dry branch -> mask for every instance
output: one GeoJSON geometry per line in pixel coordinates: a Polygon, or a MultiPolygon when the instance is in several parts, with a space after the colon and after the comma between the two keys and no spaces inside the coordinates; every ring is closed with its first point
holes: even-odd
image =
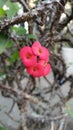
{"type": "Polygon", "coordinates": [[[21,97],[21,99],[25,99],[37,104],[38,103],[38,99],[33,96],[30,95],[25,92],[21,91],[18,89],[17,90],[13,88],[8,86],[4,86],[3,84],[0,84],[0,89],[2,90],[6,90],[13,94],[14,95],[18,96],[16,97],[21,97]]]}
{"type": "MultiPolygon", "coordinates": [[[[4,20],[5,21],[0,24],[0,31],[1,31],[11,26],[11,25],[18,24],[23,22],[32,20],[32,19],[35,20],[37,18],[37,16],[40,16],[41,15],[41,12],[43,14],[44,11],[46,11],[47,10],[47,8],[43,6],[37,8],[30,11],[30,12],[24,13],[22,16],[17,16],[11,19],[11,20],[8,20],[8,19],[7,20],[6,19],[4,20]],[[43,12],[42,11],[43,11],[43,12]]],[[[49,9],[49,8],[48,9],[49,9]]]]}

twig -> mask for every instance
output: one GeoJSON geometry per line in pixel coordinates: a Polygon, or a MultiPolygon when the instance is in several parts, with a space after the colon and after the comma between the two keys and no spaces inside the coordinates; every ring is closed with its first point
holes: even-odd
{"type": "Polygon", "coordinates": [[[52,85],[52,84],[44,75],[44,79],[48,82],[51,87],[52,85]]]}
{"type": "Polygon", "coordinates": [[[17,120],[13,117],[7,112],[4,113],[12,120],[18,123],[21,121],[17,120]]]}
{"type": "Polygon", "coordinates": [[[59,129],[59,130],[63,130],[65,122],[65,119],[62,119],[61,122],[59,129]]]}
{"type": "Polygon", "coordinates": [[[27,11],[31,11],[30,10],[28,6],[25,1],[26,0],[18,0],[18,2],[22,4],[24,8],[26,8],[27,11]]]}
{"type": "Polygon", "coordinates": [[[16,44],[16,45],[19,51],[21,48],[18,42],[16,37],[15,36],[11,36],[11,37],[16,44]]]}
{"type": "MultiPolygon", "coordinates": [[[[5,29],[12,25],[21,23],[26,21],[30,21],[32,18],[33,20],[37,18],[37,16],[40,16],[42,14],[40,13],[44,13],[42,12],[48,10],[47,9],[46,7],[42,6],[40,7],[39,7],[35,9],[33,9],[29,12],[25,13],[21,16],[17,16],[13,18],[10,20],[3,20],[5,21],[1,23],[0,26],[0,32],[5,29]],[[44,11],[42,11],[42,10],[43,10],[44,11]]],[[[49,8],[49,7],[48,6],[48,8],[49,8]]]]}
{"type": "Polygon", "coordinates": [[[8,92],[14,93],[12,94],[18,96],[16,97],[21,97],[21,99],[25,99],[30,101],[36,104],[39,102],[38,99],[33,96],[32,96],[25,92],[18,90],[20,89],[17,90],[12,87],[5,86],[2,84],[0,84],[0,89],[10,91],[8,92]]]}
{"type": "Polygon", "coordinates": [[[54,121],[51,121],[51,130],[54,130],[54,121]]]}
{"type": "Polygon", "coordinates": [[[10,113],[11,113],[14,107],[15,103],[15,101],[13,101],[12,105],[9,111],[7,112],[10,113]]]}
{"type": "Polygon", "coordinates": [[[55,121],[60,120],[66,117],[67,117],[68,114],[66,114],[68,113],[64,114],[54,117],[49,117],[41,115],[36,115],[38,114],[34,115],[33,114],[29,115],[28,112],[26,115],[27,119],[33,120],[34,121],[38,123],[38,122],[49,123],[51,121],[55,121]]]}

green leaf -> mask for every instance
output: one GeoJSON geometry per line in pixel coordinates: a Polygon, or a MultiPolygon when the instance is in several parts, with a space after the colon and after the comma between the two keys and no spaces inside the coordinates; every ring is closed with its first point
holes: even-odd
{"type": "Polygon", "coordinates": [[[6,130],[6,128],[5,127],[1,127],[0,125],[0,130],[6,130]]]}
{"type": "Polygon", "coordinates": [[[17,35],[22,35],[26,34],[26,29],[23,27],[13,27],[12,29],[14,30],[17,35]]]}
{"type": "Polygon", "coordinates": [[[17,51],[8,59],[10,63],[11,62],[16,62],[14,61],[18,60],[19,56],[19,52],[17,51]]]}
{"type": "Polygon", "coordinates": [[[27,37],[30,39],[36,39],[36,36],[33,34],[29,34],[27,37]]]}
{"type": "Polygon", "coordinates": [[[7,36],[5,36],[1,34],[0,35],[0,54],[4,51],[7,46],[7,40],[8,40],[7,36]]]}
{"type": "Polygon", "coordinates": [[[9,39],[8,41],[8,37],[3,35],[3,34],[0,33],[0,54],[2,54],[6,48],[9,48],[13,46],[14,42],[11,40],[9,39]]]}
{"type": "Polygon", "coordinates": [[[3,9],[3,8],[0,7],[0,17],[4,17],[6,13],[5,12],[3,9]]]}
{"type": "Polygon", "coordinates": [[[11,48],[13,46],[14,42],[12,40],[8,40],[7,43],[6,48],[11,48]]]}
{"type": "Polygon", "coordinates": [[[35,0],[34,3],[37,4],[39,0],[35,0]]]}
{"type": "Polygon", "coordinates": [[[2,72],[0,72],[0,77],[3,77],[4,75],[4,73],[2,72]]]}
{"type": "Polygon", "coordinates": [[[8,0],[6,3],[6,4],[9,8],[9,10],[6,10],[6,11],[8,18],[13,18],[11,17],[15,16],[16,12],[17,13],[19,9],[18,3],[14,2],[16,3],[10,2],[10,0],[8,0]]]}
{"type": "Polygon", "coordinates": [[[0,0],[0,7],[3,7],[4,3],[5,5],[6,0],[0,0]]]}

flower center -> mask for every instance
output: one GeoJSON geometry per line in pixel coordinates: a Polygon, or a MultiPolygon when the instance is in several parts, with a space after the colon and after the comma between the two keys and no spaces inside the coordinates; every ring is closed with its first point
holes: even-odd
{"type": "Polygon", "coordinates": [[[42,51],[39,47],[39,52],[41,55],[42,51]]]}
{"type": "Polygon", "coordinates": [[[26,56],[27,59],[30,59],[32,56],[29,52],[26,56]]]}
{"type": "Polygon", "coordinates": [[[34,66],[33,71],[38,71],[38,69],[39,68],[35,67],[34,66]]]}

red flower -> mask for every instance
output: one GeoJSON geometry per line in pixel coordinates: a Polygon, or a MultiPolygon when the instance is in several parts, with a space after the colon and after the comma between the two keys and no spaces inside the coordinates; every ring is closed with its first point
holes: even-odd
{"type": "Polygon", "coordinates": [[[40,57],[40,59],[45,59],[43,60],[49,59],[47,58],[51,55],[50,54],[47,48],[46,48],[42,46],[41,45],[41,44],[37,41],[33,43],[32,48],[34,54],[40,57]]]}
{"type": "Polygon", "coordinates": [[[49,74],[51,68],[49,63],[48,65],[48,62],[50,54],[47,48],[44,47],[37,41],[33,43],[32,47],[27,46],[23,47],[20,51],[20,57],[23,63],[26,67],[27,72],[31,75],[35,77],[46,76],[48,74],[49,74]]]}
{"type": "Polygon", "coordinates": [[[42,76],[42,75],[44,71],[44,69],[42,65],[38,63],[36,63],[36,64],[32,66],[27,68],[27,72],[35,77],[39,77],[42,76]]]}
{"type": "Polygon", "coordinates": [[[39,63],[40,64],[43,66],[44,70],[42,75],[45,76],[50,73],[51,68],[50,65],[51,64],[46,63],[48,62],[44,60],[40,60],[39,63]]]}
{"type": "Polygon", "coordinates": [[[32,49],[31,47],[27,46],[26,46],[20,50],[20,57],[24,65],[27,67],[31,66],[35,64],[37,60],[37,57],[33,54],[32,49]]]}

